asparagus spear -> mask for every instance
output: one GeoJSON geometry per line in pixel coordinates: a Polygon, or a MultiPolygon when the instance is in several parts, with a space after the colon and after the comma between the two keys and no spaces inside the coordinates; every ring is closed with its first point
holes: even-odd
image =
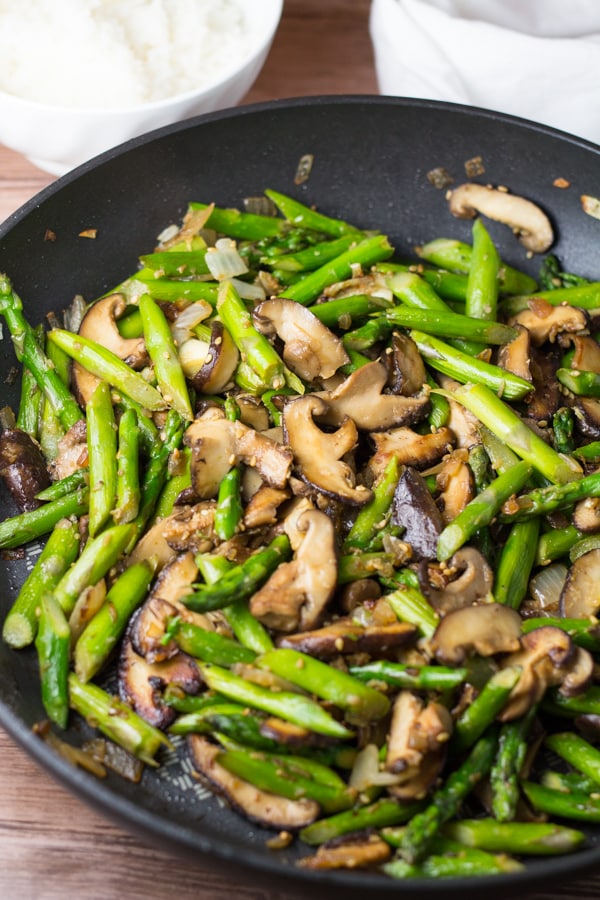
{"type": "Polygon", "coordinates": [[[230,604],[235,600],[247,599],[264,583],[280,563],[288,559],[291,554],[289,540],[286,535],[277,535],[270,545],[247,558],[244,562],[232,568],[214,585],[200,584],[196,585],[193,592],[182,598],[183,602],[190,608],[199,611],[207,611],[221,608],[230,604]]]}
{"type": "Polygon", "coordinates": [[[590,795],[586,793],[573,791],[569,793],[562,790],[556,790],[534,782],[527,780],[522,782],[522,789],[534,809],[558,818],[578,820],[588,824],[600,823],[600,801],[596,795],[590,795]]]}
{"type": "Polygon", "coordinates": [[[467,290],[465,301],[465,312],[467,316],[493,321],[496,317],[499,283],[498,279],[501,266],[501,261],[493,242],[482,220],[478,217],[473,224],[472,233],[473,242],[468,275],[467,290]]]}
{"type": "MultiPolygon", "coordinates": [[[[255,241],[270,237],[285,235],[288,225],[285,220],[274,216],[259,215],[252,213],[248,213],[235,209],[225,209],[214,206],[204,226],[235,239],[255,241]]],[[[198,202],[190,202],[189,211],[204,210],[210,205],[198,202]]]]}
{"type": "Polygon", "coordinates": [[[386,660],[376,659],[362,665],[350,666],[349,671],[351,675],[363,681],[372,681],[383,682],[397,688],[442,692],[454,689],[459,686],[466,680],[468,672],[466,668],[453,668],[436,665],[425,665],[413,666],[386,660]]]}
{"type": "Polygon", "coordinates": [[[89,482],[89,472],[87,468],[80,468],[65,477],[54,482],[36,494],[36,499],[45,502],[56,500],[69,494],[83,487],[87,487],[89,482]]]}
{"type": "Polygon", "coordinates": [[[117,475],[117,442],[116,427],[110,389],[106,382],[100,381],[91,396],[86,409],[90,488],[89,503],[89,532],[91,537],[95,537],[109,521],[116,499],[117,475]]]}
{"type": "Polygon", "coordinates": [[[383,718],[389,710],[390,702],[384,694],[350,675],[302,652],[286,648],[278,648],[263,654],[257,661],[257,665],[271,671],[308,692],[343,709],[350,723],[363,723],[383,718]]]}
{"type": "Polygon", "coordinates": [[[51,592],[76,558],[79,550],[79,535],[77,523],[65,518],[58,522],[49,537],[33,568],[27,577],[5,619],[2,632],[3,638],[10,647],[21,648],[30,644],[34,639],[37,629],[37,612],[43,593],[51,592]]]}
{"type": "Polygon", "coordinates": [[[401,851],[402,857],[410,864],[418,863],[426,856],[433,841],[442,826],[456,815],[463,801],[482,778],[486,776],[492,765],[497,750],[498,736],[496,729],[491,729],[478,740],[460,767],[451,773],[446,780],[434,793],[430,804],[409,822],[402,840],[401,851]]]}
{"type": "Polygon", "coordinates": [[[546,746],[567,762],[600,785],[600,751],[581,736],[573,732],[566,732],[562,733],[556,733],[548,736],[545,741],[546,746]]]}
{"type": "MultiPolygon", "coordinates": [[[[17,427],[26,432],[36,440],[39,434],[39,424],[40,406],[43,395],[32,372],[27,366],[23,366],[20,399],[16,422],[17,427]]],[[[40,325],[33,330],[37,341],[42,347],[45,337],[44,327],[40,325]]]]}
{"type": "Polygon", "coordinates": [[[53,501],[46,503],[34,510],[28,511],[5,519],[0,525],[0,548],[7,549],[18,547],[33,540],[40,538],[52,531],[61,519],[80,515],[87,512],[89,491],[85,488],[72,492],[53,501]]]}
{"type": "Polygon", "coordinates": [[[185,622],[177,618],[169,630],[177,644],[183,651],[191,656],[221,666],[230,667],[240,663],[251,663],[255,660],[257,653],[232,639],[213,631],[209,631],[192,622],[185,622]]]}
{"type": "Polygon", "coordinates": [[[40,599],[38,628],[35,642],[39,663],[42,700],[46,713],[50,719],[64,729],[67,725],[69,707],[68,696],[68,677],[71,635],[68,622],[60,605],[52,594],[43,593],[40,599]]]}
{"type": "Polygon", "coordinates": [[[164,409],[168,404],[161,394],[138,373],[133,370],[113,353],[101,345],[82,336],[62,329],[54,329],[48,333],[48,339],[54,342],[88,371],[129,397],[143,407],[154,411],[164,409]]]}
{"type": "Polygon", "coordinates": [[[333,218],[318,212],[312,208],[289,196],[271,189],[266,189],[265,194],[275,205],[287,221],[293,225],[323,233],[333,237],[337,237],[349,234],[354,236],[364,234],[357,227],[343,220],[333,218]]]}
{"type": "Polygon", "coordinates": [[[274,691],[244,679],[214,664],[199,662],[198,666],[202,677],[210,688],[226,697],[246,704],[252,708],[259,709],[306,728],[317,733],[340,739],[350,738],[352,734],[343,724],[338,722],[317,703],[303,694],[297,694],[290,691],[274,691]]]}
{"type": "Polygon", "coordinates": [[[439,336],[447,338],[463,338],[486,344],[505,344],[516,337],[517,332],[515,328],[493,321],[484,321],[482,317],[476,317],[472,314],[463,315],[456,312],[433,309],[421,309],[402,306],[395,306],[384,311],[380,314],[394,325],[407,328],[412,328],[429,335],[439,336]]]}
{"type": "Polygon", "coordinates": [[[285,254],[272,258],[267,256],[261,261],[266,264],[276,264],[277,268],[285,271],[296,272],[303,272],[312,271],[335,258],[350,248],[357,238],[357,232],[351,232],[334,239],[320,242],[293,253],[285,254]]]}
{"type": "Polygon", "coordinates": [[[128,523],[135,519],[139,511],[141,497],[139,463],[139,454],[140,432],[136,412],[132,409],[127,409],[122,413],[118,426],[118,443],[116,481],[116,505],[113,511],[113,519],[118,524],[128,523]]]}
{"type": "Polygon", "coordinates": [[[584,285],[554,289],[547,291],[521,292],[517,295],[504,299],[501,304],[501,311],[504,316],[509,317],[517,314],[527,308],[532,301],[543,301],[553,306],[559,306],[564,304],[584,309],[593,310],[600,307],[600,282],[590,282],[584,285]]]}
{"type": "Polygon", "coordinates": [[[352,247],[321,267],[309,273],[302,279],[284,290],[283,295],[305,305],[311,305],[327,286],[351,277],[353,266],[360,265],[365,271],[374,264],[392,255],[393,250],[386,236],[380,235],[359,239],[352,247]]]}
{"type": "Polygon", "coordinates": [[[194,418],[189,393],[174,341],[166,318],[160,307],[148,293],[139,298],[139,308],[143,324],[145,344],[153,364],[159,388],[165,401],[179,412],[184,421],[190,421],[194,418]]]}
{"type": "Polygon", "coordinates": [[[520,461],[516,465],[499,475],[482,491],[472,500],[463,509],[442,531],[438,540],[437,556],[440,561],[447,560],[479,530],[490,523],[499,512],[504,502],[520,491],[530,478],[533,469],[526,461],[520,461]]]}
{"type": "Polygon", "coordinates": [[[557,510],[568,508],[581,499],[600,496],[600,473],[595,472],[578,480],[560,484],[553,484],[546,487],[535,489],[514,499],[502,514],[501,519],[507,522],[521,521],[557,510]]]}
{"type": "Polygon", "coordinates": [[[528,856],[533,855],[557,855],[570,852],[581,846],[586,837],[581,831],[553,823],[521,822],[500,822],[490,817],[480,819],[464,819],[444,825],[443,834],[465,845],[494,853],[504,853],[528,856]]]}
{"type": "Polygon", "coordinates": [[[581,475],[581,468],[575,460],[570,457],[559,454],[525,424],[517,413],[487,387],[481,384],[471,384],[457,388],[449,394],[476,416],[495,436],[522,459],[528,462],[549,481],[556,483],[572,481],[581,475]]]}
{"type": "Polygon", "coordinates": [[[468,705],[456,720],[450,744],[451,751],[455,753],[466,751],[478,740],[486,729],[495,719],[506,703],[512,690],[520,678],[521,672],[520,666],[507,667],[492,675],[473,702],[468,705]]]}
{"type": "Polygon", "coordinates": [[[414,586],[407,584],[399,584],[392,592],[385,595],[386,599],[399,619],[416,626],[423,637],[430,638],[433,634],[439,622],[439,616],[422,593],[414,586]]]}
{"type": "MultiPolygon", "coordinates": [[[[469,876],[487,876],[510,872],[518,872],[523,868],[522,864],[503,853],[496,855],[476,848],[466,847],[451,839],[438,836],[433,843],[432,854],[418,864],[410,863],[399,857],[383,865],[382,870],[392,878],[403,879],[414,879],[463,878],[469,876]]],[[[384,833],[384,837],[389,840],[389,833],[384,833]]]]}
{"type": "Polygon", "coordinates": [[[327,327],[348,330],[352,324],[367,317],[370,313],[377,312],[389,304],[382,297],[364,294],[360,294],[331,299],[326,302],[320,302],[309,307],[310,311],[327,327]]]}
{"type": "Polygon", "coordinates": [[[70,707],[90,722],[110,739],[149,765],[156,766],[156,755],[162,746],[171,747],[171,743],[162,732],[148,723],[123,702],[107,693],[98,686],[91,683],[83,684],[75,673],[71,672],[68,678],[69,699],[70,707]]]}
{"type": "MultiPolygon", "coordinates": [[[[473,248],[467,244],[458,240],[439,238],[431,241],[418,248],[418,254],[423,259],[442,268],[465,273],[469,272],[471,266],[473,254],[473,248]]],[[[536,290],[537,285],[534,279],[522,272],[513,268],[502,262],[498,272],[498,278],[501,293],[522,295],[529,294],[536,290]]]]}
{"type": "Polygon", "coordinates": [[[492,389],[496,394],[510,400],[522,399],[533,390],[532,384],[500,367],[469,355],[436,338],[419,331],[411,330],[410,335],[429,366],[453,378],[463,384],[467,383],[492,389]]]}
{"type": "Polygon", "coordinates": [[[539,519],[533,519],[526,522],[518,522],[513,525],[501,550],[496,569],[494,579],[493,594],[496,602],[506,605],[518,610],[527,593],[531,574],[536,558],[540,525],[539,519]]]}
{"type": "Polygon", "coordinates": [[[63,382],[39,344],[34,330],[25,319],[21,300],[14,292],[10,281],[6,275],[0,275],[0,313],[4,318],[11,334],[17,357],[30,371],[66,431],[83,418],[81,409],[63,382]]]}
{"type": "Polygon", "coordinates": [[[324,819],[320,819],[304,828],[300,833],[300,837],[303,842],[312,846],[323,844],[345,834],[361,831],[368,828],[381,828],[386,826],[399,825],[409,820],[422,808],[423,804],[419,802],[407,803],[391,799],[381,799],[371,804],[355,807],[324,819]]]}
{"type": "Polygon", "coordinates": [[[367,550],[372,540],[385,523],[388,515],[399,476],[399,467],[396,455],[392,456],[383,473],[373,486],[373,497],[367,505],[361,508],[344,542],[344,550],[348,551],[352,548],[367,550]]]}
{"type": "Polygon", "coordinates": [[[111,654],[124,631],[131,615],[145,597],[154,574],[155,566],[152,561],[145,560],[128,567],[115,581],[108,592],[101,608],[89,621],[75,644],[73,655],[74,669],[80,681],[85,683],[91,680],[100,670],[111,654]]]}
{"type": "Polygon", "coordinates": [[[557,380],[574,394],[583,396],[596,398],[600,397],[600,375],[594,372],[585,371],[563,368],[559,368],[556,373],[557,380]]]}
{"type": "Polygon", "coordinates": [[[135,529],[132,524],[111,526],[89,541],[76,561],[66,572],[55,587],[54,594],[66,616],[70,615],[81,592],[90,585],[94,585],[104,577],[121,556],[128,544],[135,529]]]}
{"type": "Polygon", "coordinates": [[[516,815],[517,805],[520,794],[519,779],[528,747],[527,740],[532,722],[537,712],[535,705],[527,714],[519,719],[501,724],[498,752],[490,773],[490,782],[492,793],[492,810],[498,822],[512,822],[516,815]]]}

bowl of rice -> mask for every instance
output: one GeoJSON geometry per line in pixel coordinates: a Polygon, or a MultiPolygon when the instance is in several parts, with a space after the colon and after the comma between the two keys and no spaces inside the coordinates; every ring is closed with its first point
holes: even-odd
{"type": "Polygon", "coordinates": [[[0,71],[0,142],[28,157],[38,167],[55,175],[63,174],[104,151],[147,131],[204,113],[237,105],[249,90],[265,62],[281,18],[284,0],[117,0],[61,0],[60,4],[46,0],[0,0],[0,32],[11,37],[3,42],[3,64],[0,71]]]}

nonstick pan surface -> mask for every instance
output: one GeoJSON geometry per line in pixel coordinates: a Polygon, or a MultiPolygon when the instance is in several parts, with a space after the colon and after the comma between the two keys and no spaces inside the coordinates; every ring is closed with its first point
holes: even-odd
{"type": "MultiPolygon", "coordinates": [[[[149,250],[166,224],[179,221],[191,199],[232,207],[269,187],[295,196],[329,214],[388,234],[400,255],[414,256],[413,246],[440,236],[470,240],[471,223],[450,216],[443,191],[433,187],[426,174],[442,166],[458,184],[465,180],[465,162],[479,156],[485,171],[473,180],[505,187],[538,203],[550,214],[558,237],[552,249],[566,270],[600,280],[600,222],[582,212],[581,194],[600,195],[600,147],[536,124],[486,111],[435,102],[363,96],[282,100],[211,114],[137,138],[66,175],[21,208],[0,227],[0,270],[7,273],[24,302],[27,316],[34,325],[49,311],[63,309],[78,294],[91,301],[135,271],[138,255],[149,250]],[[308,181],[295,185],[299,159],[307,153],[315,157],[308,181]],[[98,230],[94,240],[78,236],[86,229],[98,230]]],[[[101,781],[69,765],[30,731],[43,717],[34,651],[15,652],[0,643],[0,724],[41,764],[79,796],[155,844],[226,869],[229,874],[289,891],[331,897],[440,896],[522,892],[539,888],[544,881],[575,877],[600,864],[599,830],[590,829],[589,848],[569,857],[533,861],[524,872],[492,879],[402,883],[371,874],[305,872],[294,867],[296,850],[270,851],[264,843],[269,836],[194,787],[183,763],[174,755],[157,771],[147,770],[140,786],[113,776],[101,781]]],[[[504,260],[537,275],[540,259],[530,259],[509,229],[491,222],[489,229],[504,260]]],[[[0,616],[3,620],[27,572],[28,560],[2,559],[0,616]]],[[[7,335],[0,345],[3,403],[17,404],[19,384],[11,384],[9,374],[16,363],[7,335]]],[[[87,727],[74,719],[64,737],[77,745],[88,736],[87,727]]],[[[0,498],[3,517],[16,511],[5,493],[0,498]]]]}

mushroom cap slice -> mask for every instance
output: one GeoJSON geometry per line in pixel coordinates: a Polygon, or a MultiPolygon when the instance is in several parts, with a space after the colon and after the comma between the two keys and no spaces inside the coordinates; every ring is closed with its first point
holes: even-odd
{"type": "MultiPolygon", "coordinates": [[[[269,579],[250,599],[250,610],[254,616],[269,627],[285,632],[315,628],[336,588],[338,569],[334,525],[326,514],[316,509],[300,509],[296,518],[286,526],[286,531],[297,528],[303,535],[293,560],[280,565],[269,579]]],[[[292,546],[296,543],[290,534],[292,546]]]]}
{"type": "Polygon", "coordinates": [[[326,418],[330,408],[322,397],[311,394],[286,403],[283,412],[284,435],[293,454],[300,478],[315,487],[324,494],[351,505],[363,505],[371,499],[372,492],[363,485],[356,485],[354,470],[342,458],[354,449],[358,440],[358,433],[353,420],[347,417],[333,433],[324,432],[315,422],[314,417],[326,418]]]}
{"type": "Polygon", "coordinates": [[[374,481],[382,474],[392,455],[396,456],[399,465],[411,466],[417,469],[422,469],[439,461],[454,446],[455,440],[454,434],[448,427],[444,427],[435,432],[420,434],[408,427],[400,427],[391,430],[372,434],[371,438],[375,446],[375,454],[370,458],[367,467],[370,476],[374,481]]]}
{"type": "Polygon", "coordinates": [[[342,366],[350,361],[342,341],[307,308],[293,300],[279,297],[263,301],[253,310],[253,319],[257,330],[266,335],[277,335],[284,345],[282,356],[285,363],[293,372],[307,382],[329,378],[342,366]]]}
{"type": "Polygon", "coordinates": [[[370,431],[385,431],[391,428],[414,424],[423,418],[429,407],[429,397],[427,391],[416,397],[382,393],[386,385],[388,374],[384,364],[376,360],[357,369],[332,391],[321,392],[316,395],[322,397],[329,407],[323,421],[329,424],[339,424],[347,417],[351,418],[359,430],[370,431]]]}
{"type": "Polygon", "coordinates": [[[521,622],[520,614],[511,608],[495,603],[466,606],[447,613],[440,622],[431,640],[431,650],[439,662],[446,665],[461,665],[470,654],[489,656],[501,653],[510,653],[520,648],[521,622]]]}
{"type": "Polygon", "coordinates": [[[468,462],[468,456],[463,449],[455,450],[445,458],[436,476],[436,482],[439,489],[438,504],[444,524],[449,524],[464,508],[473,498],[475,494],[473,474],[468,462]]]}
{"type": "Polygon", "coordinates": [[[219,394],[230,384],[239,360],[239,352],[230,334],[220,321],[216,320],[212,323],[210,340],[208,350],[203,363],[190,380],[194,388],[202,393],[209,394],[219,394]]]}
{"type": "Polygon", "coordinates": [[[399,775],[399,783],[389,787],[396,798],[412,799],[424,796],[441,771],[446,757],[446,746],[452,732],[453,726],[451,714],[442,704],[432,701],[426,705],[422,699],[410,691],[404,690],[397,695],[394,705],[388,738],[388,747],[386,761],[386,770],[399,775]]]}
{"type": "Polygon", "coordinates": [[[596,615],[600,609],[600,547],[583,554],[570,566],[560,598],[560,616],[571,618],[588,618],[596,615]]]}
{"type": "Polygon", "coordinates": [[[298,864],[301,868],[319,871],[328,870],[371,868],[385,863],[390,857],[392,853],[391,846],[376,834],[364,831],[354,833],[321,845],[314,854],[301,859],[298,864]]]}
{"type": "Polygon", "coordinates": [[[469,182],[461,185],[450,192],[449,207],[451,213],[458,218],[474,218],[479,213],[509,226],[517,235],[521,243],[529,250],[536,253],[547,252],[554,240],[554,234],[550,220],[541,208],[526,198],[484,185],[469,182]]]}
{"type": "Polygon", "coordinates": [[[192,763],[199,776],[227,800],[232,807],[240,811],[251,820],[267,828],[294,832],[308,825],[316,819],[320,811],[319,805],[315,801],[307,799],[291,800],[263,791],[229,772],[218,763],[220,748],[202,736],[194,734],[188,737],[188,747],[192,763]]]}
{"type": "MultiPolygon", "coordinates": [[[[149,359],[144,339],[140,338],[125,339],[120,334],[116,323],[125,311],[127,304],[125,299],[121,294],[115,293],[98,300],[91,305],[83,317],[79,329],[79,334],[86,338],[96,341],[114,353],[134,369],[139,369],[148,363],[149,359]]],[[[99,380],[76,362],[72,366],[73,388],[79,402],[85,408],[99,380]]]]}
{"type": "Polygon", "coordinates": [[[435,588],[429,583],[429,579],[420,572],[421,589],[436,610],[446,614],[454,610],[470,606],[475,603],[486,600],[492,589],[494,576],[491,568],[484,556],[474,547],[466,546],[457,551],[448,562],[445,570],[456,575],[442,588],[435,588]]]}
{"type": "Polygon", "coordinates": [[[438,539],[443,527],[442,516],[428,488],[424,479],[416,469],[408,466],[402,471],[393,495],[391,519],[393,525],[403,527],[402,540],[411,546],[413,560],[431,559],[436,557],[438,539]]]}
{"type": "Polygon", "coordinates": [[[528,381],[532,380],[530,368],[530,335],[528,330],[521,324],[515,323],[518,333],[516,337],[511,341],[499,347],[497,361],[499,366],[528,381]]]}
{"type": "Polygon", "coordinates": [[[387,382],[393,394],[400,394],[404,396],[413,396],[423,389],[427,375],[424,362],[415,342],[410,336],[399,332],[394,332],[391,339],[391,352],[384,354],[384,361],[388,370],[387,382]]]}
{"type": "Polygon", "coordinates": [[[382,658],[393,655],[398,649],[414,643],[418,637],[417,627],[405,622],[397,622],[387,625],[361,625],[345,617],[317,630],[305,631],[283,637],[278,640],[277,645],[286,648],[292,648],[323,660],[330,660],[344,654],[366,653],[382,658]]]}
{"type": "Polygon", "coordinates": [[[161,700],[162,690],[168,685],[179,685],[186,693],[195,694],[200,690],[202,683],[197,665],[191,657],[181,652],[162,662],[150,663],[136,652],[132,643],[132,631],[136,623],[136,616],[131,621],[123,641],[119,658],[118,673],[119,695],[126,702],[143,718],[155,727],[163,729],[168,727],[176,717],[176,711],[161,700]]]}
{"type": "Polygon", "coordinates": [[[528,307],[508,320],[508,325],[519,325],[527,329],[532,344],[539,347],[547,341],[554,342],[558,334],[566,333],[578,333],[583,331],[589,326],[585,311],[579,308],[571,306],[554,306],[541,299],[535,297],[528,302],[528,307]]]}
{"type": "MultiPolygon", "coordinates": [[[[583,674],[584,668],[583,661],[575,651],[575,646],[567,633],[561,629],[554,626],[547,625],[533,630],[521,637],[519,650],[506,656],[502,666],[519,666],[522,670],[520,678],[512,691],[508,701],[498,717],[500,721],[510,721],[524,715],[532,706],[540,701],[548,687],[561,684],[569,673],[571,664],[583,674]]],[[[573,684],[568,689],[573,690],[573,684]]],[[[576,681],[580,680],[577,675],[576,681]]]]}

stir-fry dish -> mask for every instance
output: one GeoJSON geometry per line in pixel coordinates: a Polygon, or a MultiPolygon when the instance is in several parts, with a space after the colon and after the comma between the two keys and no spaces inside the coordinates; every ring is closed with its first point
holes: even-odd
{"type": "Polygon", "coordinates": [[[596,684],[600,645],[600,351],[594,318],[600,307],[600,284],[562,270],[545,215],[522,198],[471,185],[452,192],[449,211],[473,218],[471,243],[434,235],[408,259],[400,259],[385,234],[361,229],[271,189],[234,209],[192,201],[181,224],[167,226],[125,281],[93,302],[79,298],[41,324],[31,320],[9,273],[0,277],[0,311],[22,367],[20,406],[1,410],[0,472],[20,511],[0,524],[0,546],[7,558],[38,540],[41,548],[11,608],[3,611],[3,640],[17,652],[37,653],[45,721],[38,730],[60,747],[62,731],[82,716],[99,734],[86,748],[71,747],[75,763],[137,779],[175,743],[184,747],[199,779],[265,833],[272,850],[299,842],[299,865],[313,869],[364,868],[399,880],[518,872],[532,856],[570,853],[587,846],[583,826],[600,822],[600,685],[596,684]],[[508,223],[539,264],[537,280],[503,262],[479,211],[508,223]]]}

